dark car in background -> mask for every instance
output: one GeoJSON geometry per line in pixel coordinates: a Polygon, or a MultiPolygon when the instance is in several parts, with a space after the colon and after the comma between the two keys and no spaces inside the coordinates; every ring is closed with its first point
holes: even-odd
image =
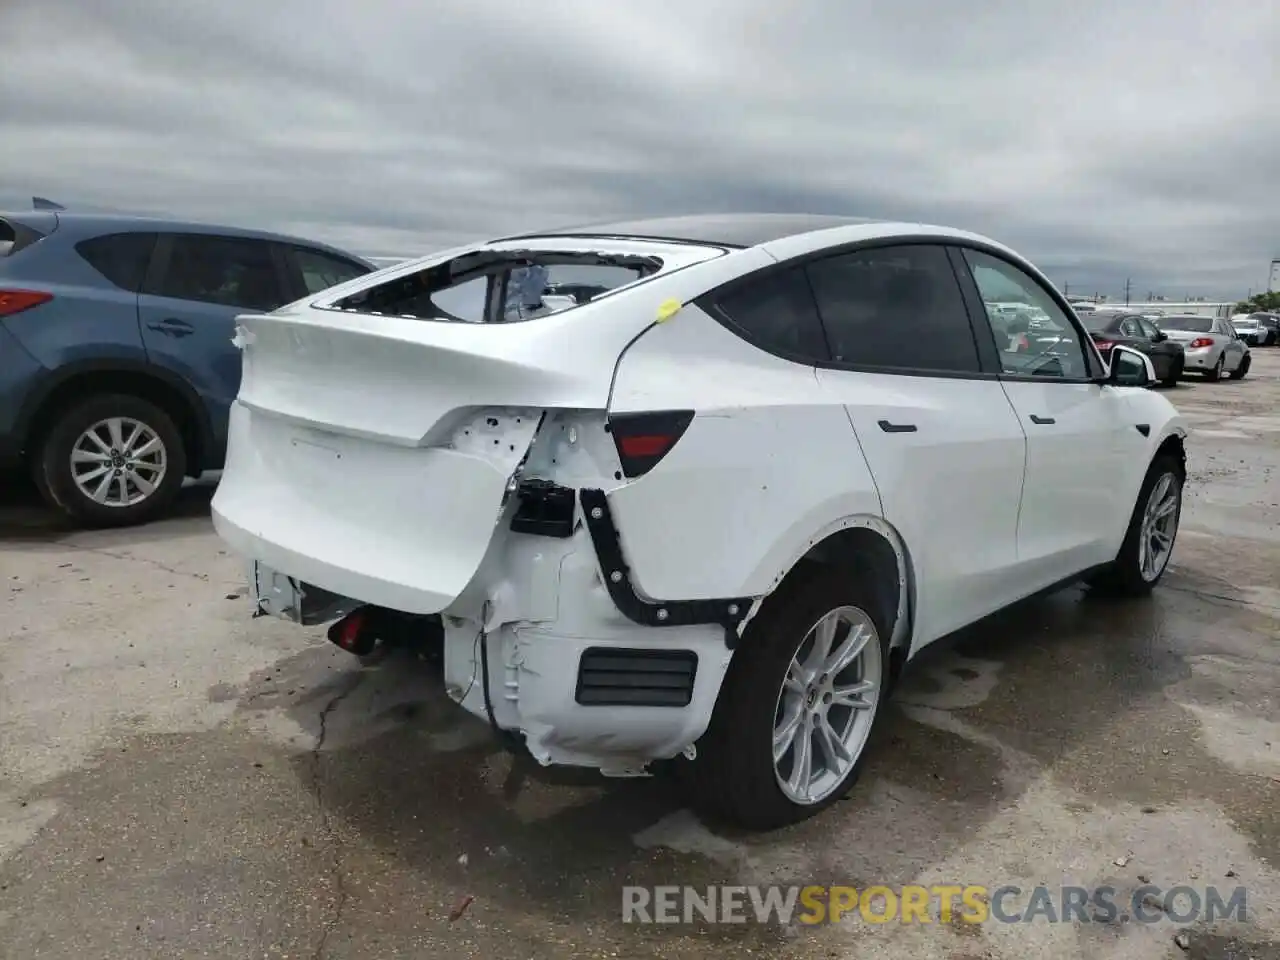
{"type": "Polygon", "coordinates": [[[1280,314],[1265,312],[1259,312],[1251,315],[1257,324],[1259,346],[1271,346],[1280,344],[1280,314]]]}
{"type": "Polygon", "coordinates": [[[1183,374],[1185,366],[1185,352],[1183,346],[1170,338],[1149,318],[1135,313],[1096,311],[1079,315],[1103,358],[1109,360],[1112,349],[1116,344],[1140,350],[1151,359],[1158,380],[1165,386],[1174,386],[1183,374]]]}
{"type": "Polygon", "coordinates": [[[230,406],[240,389],[241,355],[233,340],[237,314],[271,310],[374,270],[371,264],[342,250],[289,236],[176,221],[40,210],[0,215],[0,463],[26,466],[45,499],[85,526],[122,526],[144,522],[164,512],[186,478],[221,467],[225,453],[230,406]]]}

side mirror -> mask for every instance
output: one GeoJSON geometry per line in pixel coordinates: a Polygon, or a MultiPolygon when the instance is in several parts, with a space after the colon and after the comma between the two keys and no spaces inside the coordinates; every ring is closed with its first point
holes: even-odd
{"type": "Polygon", "coordinates": [[[1168,340],[1168,334],[1164,333],[1163,331],[1157,330],[1152,338],[1154,342],[1163,342],[1168,340]]]}
{"type": "Polygon", "coordinates": [[[1149,358],[1144,354],[1134,349],[1116,344],[1110,352],[1108,382],[1114,386],[1145,387],[1156,381],[1155,370],[1149,358]]]}

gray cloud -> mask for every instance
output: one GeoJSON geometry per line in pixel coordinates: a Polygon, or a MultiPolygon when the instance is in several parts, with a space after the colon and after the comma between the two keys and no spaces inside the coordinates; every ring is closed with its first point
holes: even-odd
{"type": "Polygon", "coordinates": [[[1268,259],[1280,255],[1280,128],[1273,122],[1280,7],[1251,0],[1113,6],[1100,1],[956,4],[935,0],[781,4],[742,0],[626,4],[581,0],[434,0],[429,4],[277,0],[165,3],[158,0],[9,0],[1,13],[0,108],[7,148],[0,155],[0,205],[27,205],[31,197],[277,228],[376,253],[416,253],[500,232],[568,222],[697,211],[798,210],[918,219],[986,232],[1031,256],[1061,285],[1114,293],[1132,276],[1135,291],[1234,297],[1264,282],[1268,259]]]}

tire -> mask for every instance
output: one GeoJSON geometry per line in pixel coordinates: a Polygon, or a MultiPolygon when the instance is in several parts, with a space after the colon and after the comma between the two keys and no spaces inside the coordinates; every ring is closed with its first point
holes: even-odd
{"type": "Polygon", "coordinates": [[[1241,380],[1246,376],[1250,368],[1251,362],[1251,357],[1247,354],[1241,361],[1237,369],[1230,373],[1229,378],[1233,380],[1241,380]]]}
{"type": "Polygon", "coordinates": [[[1218,381],[1221,377],[1224,369],[1225,359],[1225,352],[1219,355],[1219,357],[1214,366],[1210,371],[1206,371],[1205,378],[1210,381],[1218,381]]]}
{"type": "MultiPolygon", "coordinates": [[[[810,818],[843,797],[858,780],[869,740],[882,713],[889,682],[889,621],[868,578],[850,574],[848,570],[822,567],[813,574],[783,584],[748,626],[728,670],[708,729],[696,746],[696,757],[678,766],[695,809],[713,819],[751,830],[771,830],[810,818]],[[870,707],[863,711],[837,705],[817,708],[834,711],[833,724],[838,730],[847,722],[851,735],[844,741],[851,761],[841,774],[839,769],[825,771],[811,802],[798,802],[784,792],[775,768],[772,746],[784,685],[794,658],[809,645],[809,633],[826,615],[842,608],[873,634],[865,642],[860,677],[874,685],[862,697],[870,707]]],[[[800,738],[779,760],[793,774],[800,738]]],[[[826,755],[816,749],[817,729],[809,738],[811,757],[826,768],[826,755]]],[[[838,633],[833,648],[838,650],[842,637],[838,633]]]]}
{"type": "Polygon", "coordinates": [[[1178,457],[1168,454],[1161,454],[1154,459],[1145,477],[1132,513],[1123,543],[1114,561],[1090,579],[1091,584],[1106,591],[1125,596],[1135,597],[1149,594],[1162,578],[1166,570],[1174,546],[1180,521],[1183,487],[1185,483],[1185,467],[1178,457]],[[1142,543],[1144,523],[1153,492],[1166,476],[1172,479],[1174,504],[1171,530],[1168,534],[1168,545],[1154,574],[1149,569],[1144,573],[1142,543]]]}
{"type": "MultiPolygon", "coordinates": [[[[180,490],[186,470],[187,457],[183,440],[171,417],[156,405],[139,397],[122,394],[99,394],[85,399],[61,412],[46,433],[36,463],[37,484],[48,501],[81,525],[93,527],[122,527],[142,524],[159,516],[169,507],[180,490]],[[103,460],[104,464],[120,463],[121,473],[114,475],[124,480],[126,495],[139,499],[124,505],[96,501],[79,485],[73,472],[72,453],[82,441],[97,454],[101,449],[85,440],[88,430],[97,427],[102,441],[110,443],[107,422],[118,419],[142,426],[141,441],[153,440],[131,475],[124,460],[103,460]],[[141,483],[158,480],[152,491],[145,493],[141,483]],[[163,470],[155,469],[162,462],[163,470]]],[[[113,477],[106,494],[113,499],[119,497],[119,482],[113,477]]],[[[132,424],[122,423],[123,440],[132,432],[132,424]]],[[[81,466],[85,473],[99,469],[90,462],[81,466]]]]}

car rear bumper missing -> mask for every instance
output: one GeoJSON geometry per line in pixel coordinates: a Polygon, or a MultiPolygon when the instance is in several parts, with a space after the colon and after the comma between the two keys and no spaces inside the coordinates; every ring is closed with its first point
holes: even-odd
{"type": "MultiPolygon", "coordinates": [[[[491,725],[497,733],[519,735],[529,753],[541,764],[589,767],[611,776],[642,776],[648,763],[680,755],[706,731],[731,655],[722,624],[708,623],[656,627],[635,623],[616,611],[596,579],[594,560],[579,553],[564,560],[560,572],[579,588],[569,595],[586,599],[570,609],[560,595],[561,623],[505,623],[487,632],[475,618],[443,617],[443,670],[446,693],[469,713],[491,725]]],[[[273,616],[306,626],[340,619],[366,605],[359,600],[338,596],[253,560],[247,572],[256,616],[273,616]]]]}
{"type": "Polygon", "coordinates": [[[256,560],[249,563],[248,578],[251,599],[255,606],[255,616],[272,616],[303,625],[317,625],[341,618],[363,604],[359,601],[340,596],[315,586],[304,583],[272,569],[256,560]]]}

